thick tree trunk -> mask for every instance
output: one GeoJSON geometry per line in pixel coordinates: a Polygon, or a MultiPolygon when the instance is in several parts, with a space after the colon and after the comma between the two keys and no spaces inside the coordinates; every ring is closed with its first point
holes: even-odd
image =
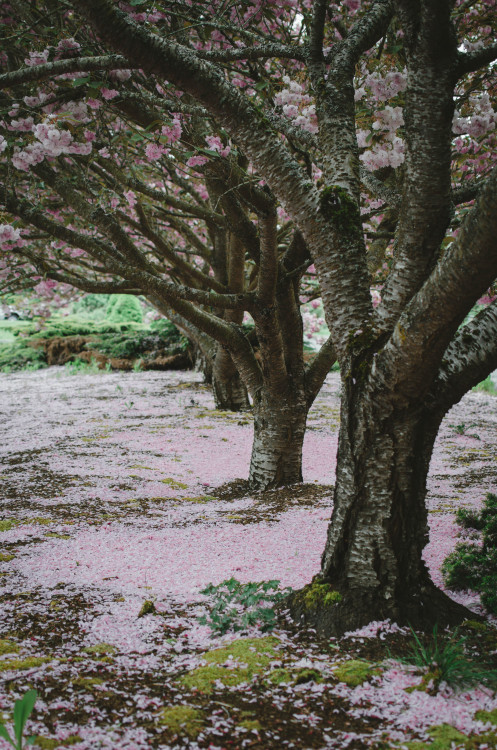
{"type": "Polygon", "coordinates": [[[279,396],[270,395],[266,389],[261,389],[254,401],[254,436],[249,477],[249,484],[256,489],[269,489],[300,482],[302,481],[302,451],[308,408],[304,396],[299,393],[286,393],[279,396]]]}
{"type": "Polygon", "coordinates": [[[386,619],[424,629],[431,629],[436,621],[444,625],[459,623],[471,613],[434,586],[421,555],[428,540],[427,510],[425,505],[426,481],[430,459],[441,416],[422,408],[397,413],[377,404],[367,393],[354,393],[344,384],[333,515],[323,556],[321,573],[311,585],[292,595],[290,602],[292,614],[326,635],[338,635],[363,626],[372,621],[386,619]]]}
{"type": "Polygon", "coordinates": [[[246,387],[228,351],[218,345],[212,371],[212,384],[215,403],[217,409],[228,411],[236,411],[245,410],[250,408],[250,404],[246,387]]]}

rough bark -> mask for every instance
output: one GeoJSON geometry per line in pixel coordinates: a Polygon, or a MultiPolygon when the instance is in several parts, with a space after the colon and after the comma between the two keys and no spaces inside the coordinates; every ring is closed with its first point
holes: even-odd
{"type": "Polygon", "coordinates": [[[213,365],[212,376],[212,382],[213,392],[216,408],[227,411],[237,411],[249,409],[250,405],[247,390],[233,361],[228,351],[219,346],[217,350],[213,365]]]}
{"type": "Polygon", "coordinates": [[[278,397],[268,393],[268,389],[260,390],[254,401],[254,437],[249,476],[249,484],[256,489],[269,489],[296,483],[302,481],[302,451],[308,408],[302,389],[290,390],[278,397]]]}
{"type": "Polygon", "coordinates": [[[433,444],[443,415],[420,406],[396,413],[387,411],[369,396],[368,391],[344,382],[341,421],[333,514],[322,562],[321,574],[311,585],[292,595],[290,603],[293,616],[328,636],[359,628],[374,620],[379,621],[389,618],[398,623],[431,630],[434,623],[453,625],[465,619],[470,613],[439,590],[432,582],[422,557],[423,550],[428,540],[427,510],[425,505],[426,481],[433,444]],[[324,600],[328,593],[328,605],[324,600]]]}

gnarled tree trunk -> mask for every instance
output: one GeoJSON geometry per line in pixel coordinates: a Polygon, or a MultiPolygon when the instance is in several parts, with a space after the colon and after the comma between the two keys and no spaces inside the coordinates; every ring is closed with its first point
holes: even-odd
{"type": "Polygon", "coordinates": [[[324,586],[314,590],[314,596],[306,596],[310,591],[309,586],[291,596],[291,610],[296,619],[304,620],[323,634],[336,635],[361,627],[374,620],[391,619],[395,622],[430,629],[436,621],[444,625],[458,623],[468,616],[468,610],[450,599],[432,583],[422,556],[428,537],[427,512],[425,501],[427,476],[434,442],[443,414],[431,412],[423,406],[397,412],[375,402],[370,393],[345,383],[343,388],[334,508],[320,574],[311,586],[324,586]]]}

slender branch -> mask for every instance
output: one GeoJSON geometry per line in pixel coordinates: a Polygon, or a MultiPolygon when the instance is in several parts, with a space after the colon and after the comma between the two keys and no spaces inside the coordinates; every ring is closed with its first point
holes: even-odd
{"type": "Polygon", "coordinates": [[[101,70],[128,69],[132,67],[127,59],[120,55],[115,54],[93,57],[76,57],[28,67],[0,75],[0,90],[24,83],[43,80],[67,73],[80,72],[88,72],[96,70],[101,70]]]}

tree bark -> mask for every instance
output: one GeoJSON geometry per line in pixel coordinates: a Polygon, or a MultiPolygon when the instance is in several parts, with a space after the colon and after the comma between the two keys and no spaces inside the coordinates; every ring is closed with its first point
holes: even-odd
{"type": "Polygon", "coordinates": [[[254,435],[249,476],[250,486],[256,489],[270,489],[295,483],[302,482],[302,451],[308,408],[302,389],[289,390],[279,396],[271,394],[268,389],[261,389],[254,398],[254,435]]]}
{"type": "Polygon", "coordinates": [[[431,581],[422,553],[428,539],[427,509],[425,504],[426,482],[434,441],[443,415],[418,406],[397,413],[372,398],[365,388],[345,382],[343,388],[334,508],[320,574],[311,584],[289,597],[292,615],[328,637],[359,628],[372,621],[390,620],[422,629],[431,629],[435,622],[445,626],[459,623],[473,614],[440,591],[431,581]]]}
{"type": "Polygon", "coordinates": [[[218,345],[217,350],[213,364],[212,375],[212,385],[215,404],[217,409],[228,411],[235,411],[246,410],[250,408],[250,404],[246,387],[228,351],[218,345]]]}

